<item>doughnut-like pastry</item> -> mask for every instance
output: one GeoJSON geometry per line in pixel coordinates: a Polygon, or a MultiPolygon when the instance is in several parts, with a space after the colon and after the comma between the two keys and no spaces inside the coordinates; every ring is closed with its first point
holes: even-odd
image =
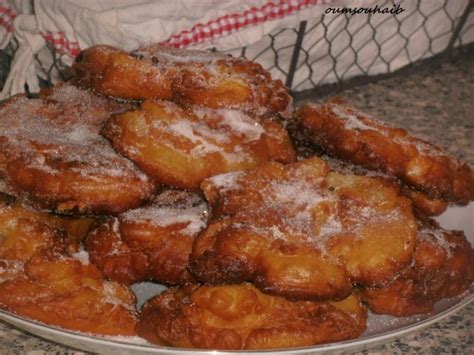
{"type": "Polygon", "coordinates": [[[192,243],[197,234],[206,226],[208,214],[206,201],[197,194],[183,191],[169,190],[163,192],[154,198],[151,203],[141,208],[130,210],[114,218],[105,221],[90,232],[85,242],[85,248],[89,252],[91,261],[103,272],[105,277],[128,285],[136,282],[148,280],[170,284],[183,284],[196,280],[186,269],[192,249],[192,243]]]}
{"type": "MultiPolygon", "coordinates": [[[[23,263],[29,260],[32,256],[41,251],[56,249],[62,251],[68,250],[69,244],[68,238],[65,230],[57,227],[61,223],[54,217],[46,213],[33,210],[16,204],[10,205],[1,200],[0,201],[0,260],[8,260],[23,263]]],[[[74,248],[77,243],[73,243],[70,247],[74,248]]]]}
{"type": "Polygon", "coordinates": [[[359,176],[331,173],[326,163],[317,157],[286,165],[272,162],[246,172],[235,172],[215,176],[204,181],[201,187],[210,205],[213,218],[206,229],[195,240],[190,266],[192,272],[202,281],[213,284],[252,281],[264,292],[296,299],[318,300],[341,299],[347,296],[352,290],[354,282],[365,285],[379,285],[391,279],[410,262],[414,247],[417,228],[409,200],[399,195],[391,185],[378,179],[359,176]]]}
{"type": "Polygon", "coordinates": [[[148,301],[144,306],[137,327],[137,334],[155,344],[188,348],[230,350],[250,350],[299,347],[357,338],[366,328],[367,311],[361,305],[357,296],[353,295],[339,302],[290,301],[285,298],[263,294],[251,284],[241,284],[239,285],[211,286],[190,285],[180,288],[169,289],[148,301]]]}
{"type": "Polygon", "coordinates": [[[183,189],[198,190],[200,183],[206,178],[220,173],[251,168],[271,160],[283,162],[291,162],[295,160],[295,154],[287,133],[279,123],[269,119],[262,119],[253,115],[230,109],[212,109],[196,107],[185,109],[169,101],[148,100],[144,102],[139,110],[131,111],[112,117],[105,125],[103,135],[110,139],[115,149],[132,160],[144,171],[157,182],[183,189]]]}
{"type": "Polygon", "coordinates": [[[56,210],[63,213],[77,212],[83,214],[117,213],[140,205],[154,191],[154,185],[133,163],[116,153],[107,140],[99,134],[99,126],[111,112],[107,113],[104,105],[101,119],[96,119],[98,108],[85,101],[85,106],[75,104],[80,108],[59,101],[53,94],[47,100],[37,99],[28,99],[22,95],[11,98],[0,109],[0,148],[6,183],[17,196],[23,196],[43,208],[56,210]]]}
{"type": "Polygon", "coordinates": [[[119,114],[134,108],[137,106],[124,100],[120,101],[114,100],[95,94],[90,90],[84,90],[68,83],[58,83],[54,87],[42,88],[40,91],[39,96],[44,102],[55,105],[58,110],[57,114],[50,116],[56,125],[67,128],[79,123],[95,129],[100,132],[106,120],[112,115],[119,114]]]}
{"type": "Polygon", "coordinates": [[[428,197],[426,193],[414,190],[414,189],[406,187],[406,185],[401,185],[401,193],[405,196],[409,198],[412,202],[415,209],[426,216],[436,216],[440,215],[445,212],[449,205],[449,203],[441,199],[437,198],[432,198],[428,197]]]}
{"type": "Polygon", "coordinates": [[[0,309],[49,324],[83,332],[106,335],[133,335],[136,321],[135,297],[128,289],[116,283],[103,281],[100,271],[88,262],[88,255],[79,249],[76,238],[84,231],[73,223],[68,230],[73,233],[69,236],[63,227],[61,218],[33,210],[16,203],[12,205],[0,200],[0,309]]]}
{"type": "Polygon", "coordinates": [[[399,316],[409,316],[417,314],[428,313],[433,310],[433,304],[440,299],[459,295],[466,291],[474,280],[474,251],[462,231],[450,231],[442,229],[434,220],[426,219],[418,222],[419,228],[413,260],[411,264],[391,281],[381,287],[375,288],[364,288],[362,292],[363,299],[369,306],[371,310],[377,313],[399,316]]]}
{"type": "Polygon", "coordinates": [[[72,69],[76,75],[76,82],[80,85],[90,87],[99,92],[110,96],[128,99],[147,99],[154,98],[177,101],[187,104],[197,104],[212,108],[233,108],[249,111],[288,114],[292,101],[288,90],[280,80],[272,80],[270,74],[265,70],[259,64],[217,53],[206,51],[173,49],[155,45],[144,47],[131,53],[109,46],[99,45],[85,50],[78,58],[72,69]]]}
{"type": "Polygon", "coordinates": [[[297,110],[294,116],[298,129],[327,154],[357,165],[361,165],[372,170],[379,170],[397,178],[410,187],[425,194],[431,199],[440,199],[457,204],[466,205],[474,198],[474,173],[468,165],[452,157],[444,150],[430,143],[410,135],[406,130],[394,127],[360,112],[338,99],[335,99],[322,105],[308,104],[304,105],[297,110]]]}
{"type": "Polygon", "coordinates": [[[398,189],[401,194],[409,198],[412,202],[415,209],[426,216],[436,216],[442,214],[447,208],[449,203],[441,199],[431,198],[424,193],[413,189],[402,183],[400,180],[380,171],[369,170],[361,166],[352,164],[348,162],[335,159],[324,155],[319,157],[329,164],[331,170],[339,173],[348,174],[352,174],[372,177],[382,179],[392,183],[394,187],[398,189]]]}
{"type": "Polygon", "coordinates": [[[6,281],[0,283],[0,308],[7,311],[51,325],[57,326],[65,329],[80,331],[88,334],[124,336],[134,336],[137,317],[135,306],[136,300],[134,294],[126,287],[114,282],[104,281],[102,275],[99,270],[85,259],[56,253],[50,251],[36,254],[25,263],[23,271],[9,277],[6,281]]]}
{"type": "Polygon", "coordinates": [[[23,270],[23,264],[36,254],[45,251],[54,251],[60,253],[76,253],[80,251],[80,241],[83,239],[92,223],[92,219],[88,218],[78,219],[74,218],[54,216],[44,212],[40,212],[33,209],[18,202],[12,202],[0,197],[0,265],[0,283],[23,270]]]}

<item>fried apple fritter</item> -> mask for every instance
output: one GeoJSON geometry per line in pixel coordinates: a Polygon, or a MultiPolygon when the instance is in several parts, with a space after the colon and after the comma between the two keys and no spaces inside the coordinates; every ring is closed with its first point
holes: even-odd
{"type": "Polygon", "coordinates": [[[105,221],[94,229],[88,236],[85,243],[85,248],[89,252],[91,260],[104,274],[107,278],[128,285],[136,282],[148,280],[170,284],[183,284],[196,280],[186,269],[191,251],[194,238],[206,225],[208,216],[207,206],[205,202],[198,194],[174,190],[168,190],[155,197],[151,203],[141,208],[127,211],[116,218],[105,221]]]}
{"type": "Polygon", "coordinates": [[[112,141],[114,148],[132,160],[150,176],[158,182],[179,188],[197,190],[202,180],[210,176],[225,172],[251,168],[271,160],[283,162],[291,162],[295,160],[295,154],[286,131],[276,122],[269,119],[263,119],[234,110],[224,109],[217,110],[194,107],[186,110],[171,102],[151,100],[143,103],[140,109],[112,117],[105,126],[103,134],[112,141]]]}
{"type": "Polygon", "coordinates": [[[214,108],[235,108],[250,111],[266,112],[287,114],[291,103],[291,98],[287,89],[280,80],[272,80],[270,74],[258,64],[217,53],[206,51],[172,49],[156,45],[145,47],[130,53],[109,46],[99,45],[85,50],[73,66],[77,82],[81,85],[89,87],[106,95],[128,99],[147,99],[154,98],[177,101],[188,104],[196,104],[214,108]]]}
{"type": "MultiPolygon", "coordinates": [[[[93,94],[90,90],[83,90],[67,83],[61,83],[54,86],[55,87],[41,89],[39,95],[45,105],[50,104],[48,108],[40,109],[49,119],[53,120],[55,126],[67,129],[78,123],[85,125],[90,129],[99,132],[107,119],[113,114],[118,114],[133,108],[133,105],[125,102],[119,102],[93,94]]],[[[15,195],[14,189],[5,182],[6,176],[7,152],[0,150],[0,193],[15,195]]]]}
{"type": "MultiPolygon", "coordinates": [[[[135,165],[115,152],[106,139],[99,135],[99,126],[111,112],[106,113],[108,107],[103,107],[102,114],[97,113],[102,109],[90,104],[96,99],[86,100],[82,104],[68,105],[66,99],[58,96],[77,95],[76,91],[64,86],[63,91],[58,91],[48,96],[48,100],[28,99],[22,95],[11,98],[0,109],[0,148],[2,156],[6,182],[17,196],[25,197],[41,207],[67,213],[76,212],[85,214],[118,213],[141,204],[154,191],[154,185],[135,165]]],[[[93,94],[82,92],[79,98],[93,94]]]]}
{"type": "Polygon", "coordinates": [[[364,288],[362,292],[364,301],[368,304],[371,310],[377,313],[399,316],[408,316],[431,312],[435,302],[443,298],[457,296],[466,291],[474,280],[474,251],[462,231],[448,231],[443,229],[433,220],[419,221],[419,229],[412,263],[392,281],[378,288],[364,288]]]}
{"type": "Polygon", "coordinates": [[[426,216],[438,216],[445,212],[449,205],[446,201],[438,198],[432,198],[428,197],[426,193],[416,191],[403,185],[401,187],[401,193],[412,201],[414,208],[426,216]]]}
{"type": "Polygon", "coordinates": [[[383,172],[370,170],[363,167],[323,155],[319,157],[329,164],[331,170],[339,173],[348,174],[352,174],[372,177],[382,179],[391,183],[403,195],[409,198],[412,202],[415,209],[426,216],[436,216],[442,214],[447,209],[448,205],[446,201],[439,199],[430,199],[425,193],[417,191],[405,185],[398,179],[383,172]]]}
{"type": "Polygon", "coordinates": [[[226,286],[206,286],[190,285],[185,287],[169,289],[147,302],[143,308],[137,327],[137,333],[152,343],[187,348],[230,350],[251,350],[298,347],[356,338],[365,331],[367,313],[357,297],[352,295],[340,302],[289,301],[281,297],[266,295],[250,284],[226,286]]]}
{"type": "MultiPolygon", "coordinates": [[[[80,250],[76,240],[84,230],[82,224],[79,229],[74,222],[69,230],[73,235],[67,235],[61,218],[33,210],[18,204],[9,205],[1,201],[0,206],[0,309],[49,324],[83,332],[107,335],[134,335],[134,328],[136,320],[135,301],[134,295],[126,288],[118,284],[104,281],[101,272],[88,262],[87,254],[80,250]]],[[[70,227],[69,220],[65,226],[70,227]]]]}
{"type": "Polygon", "coordinates": [[[137,319],[134,294],[124,286],[114,282],[104,281],[99,270],[85,261],[66,255],[47,252],[34,255],[24,266],[24,271],[0,283],[0,308],[47,324],[91,334],[131,336],[135,335],[135,326],[137,319]]]}
{"type": "Polygon", "coordinates": [[[469,166],[452,157],[444,150],[430,143],[410,135],[407,131],[391,126],[386,123],[370,117],[351,107],[338,98],[322,105],[308,104],[304,105],[297,110],[294,116],[299,130],[327,154],[373,170],[378,170],[400,179],[403,183],[416,190],[425,193],[429,199],[441,199],[449,202],[465,205],[474,198],[474,174],[469,166]]]}
{"type": "Polygon", "coordinates": [[[54,87],[42,88],[40,91],[39,96],[44,102],[55,105],[57,109],[62,110],[56,114],[48,117],[53,120],[55,125],[67,128],[78,123],[94,129],[99,132],[108,118],[113,115],[122,113],[134,108],[136,106],[126,101],[116,101],[93,93],[89,90],[82,89],[67,83],[58,83],[54,87]]]}
{"type": "Polygon", "coordinates": [[[190,267],[200,280],[209,283],[238,283],[252,280],[262,291],[291,298],[313,300],[342,299],[352,291],[353,284],[376,285],[387,281],[408,264],[412,256],[416,234],[416,224],[409,200],[399,195],[392,186],[377,179],[352,175],[344,175],[330,172],[326,163],[318,158],[311,158],[287,166],[272,162],[246,172],[236,172],[215,176],[204,181],[201,187],[210,205],[213,217],[207,229],[195,239],[190,267]]]}
{"type": "Polygon", "coordinates": [[[8,260],[14,262],[23,263],[29,260],[32,256],[41,251],[48,250],[57,250],[66,251],[71,246],[71,251],[75,250],[77,243],[70,244],[67,235],[64,230],[57,228],[59,221],[46,213],[36,211],[17,205],[11,206],[0,200],[0,260],[8,260]]]}
{"type": "Polygon", "coordinates": [[[59,253],[77,253],[80,249],[80,243],[86,234],[89,228],[92,223],[92,219],[76,219],[65,217],[54,216],[44,212],[40,212],[33,209],[18,202],[9,203],[0,198],[0,283],[9,278],[23,272],[23,265],[36,254],[46,251],[53,251],[59,253]]]}

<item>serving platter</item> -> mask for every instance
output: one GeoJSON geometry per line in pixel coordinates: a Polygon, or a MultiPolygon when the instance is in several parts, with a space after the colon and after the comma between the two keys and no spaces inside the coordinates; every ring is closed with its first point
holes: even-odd
{"type": "MultiPolygon", "coordinates": [[[[370,314],[368,321],[368,328],[362,336],[353,340],[310,347],[291,349],[260,351],[265,354],[299,354],[352,352],[375,347],[379,345],[388,343],[397,338],[418,332],[422,329],[453,314],[474,300],[474,283],[467,292],[459,296],[437,302],[433,312],[427,315],[400,318],[370,314]]],[[[217,354],[246,353],[241,351],[235,352],[223,352],[207,350],[194,350],[155,346],[138,337],[132,338],[107,338],[73,332],[61,329],[23,318],[7,312],[0,311],[0,319],[30,333],[61,344],[86,351],[103,353],[126,354],[130,353],[139,354],[181,354],[185,353],[200,354],[217,354]]],[[[474,245],[474,202],[465,207],[451,207],[437,219],[444,228],[451,229],[463,230],[471,244],[474,245]]],[[[132,286],[133,291],[137,294],[139,308],[145,300],[165,289],[162,285],[147,283],[140,283],[132,286]]]]}

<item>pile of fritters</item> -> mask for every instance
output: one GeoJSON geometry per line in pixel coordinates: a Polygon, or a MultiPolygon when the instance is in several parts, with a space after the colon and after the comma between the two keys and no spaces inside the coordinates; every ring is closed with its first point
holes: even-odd
{"type": "Polygon", "coordinates": [[[385,174],[388,178],[398,182],[409,196],[415,196],[414,203],[423,213],[430,210],[423,208],[423,202],[451,203],[465,205],[474,199],[474,173],[468,165],[452,157],[442,149],[428,142],[412,136],[406,131],[365,115],[341,100],[337,98],[321,105],[307,104],[299,107],[294,116],[295,133],[301,140],[312,144],[330,156],[380,174],[385,174]]]}
{"type": "Polygon", "coordinates": [[[134,336],[137,319],[135,295],[126,287],[118,283],[104,280],[102,274],[88,259],[87,255],[78,244],[87,232],[91,222],[88,218],[72,220],[33,210],[28,206],[17,203],[11,204],[2,200],[0,206],[0,304],[3,309],[49,324],[93,334],[134,336]]]}
{"type": "Polygon", "coordinates": [[[427,216],[439,215],[451,204],[467,205],[474,196],[473,172],[468,166],[449,156],[446,152],[401,130],[363,114],[338,99],[322,105],[306,104],[292,112],[289,91],[258,64],[209,52],[174,50],[152,45],[130,53],[108,46],[96,46],[85,51],[73,66],[75,77],[69,82],[42,91],[37,99],[15,95],[0,106],[0,308],[22,316],[68,329],[100,335],[140,336],[155,344],[191,348],[240,350],[298,347],[357,338],[366,328],[367,308],[377,313],[403,316],[431,312],[435,301],[464,293],[474,280],[474,251],[462,232],[444,230],[427,216]],[[141,310],[135,309],[136,299],[129,286],[144,281],[166,284],[171,288],[147,301],[141,310]]]}

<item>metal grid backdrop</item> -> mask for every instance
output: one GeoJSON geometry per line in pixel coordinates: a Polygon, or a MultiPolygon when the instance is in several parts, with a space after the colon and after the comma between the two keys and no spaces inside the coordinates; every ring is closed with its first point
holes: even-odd
{"type": "MultiPolygon", "coordinates": [[[[403,6],[409,2],[410,11],[406,11],[403,15],[373,14],[352,15],[348,13],[332,14],[323,14],[321,18],[301,22],[296,28],[283,28],[265,37],[259,42],[227,53],[262,63],[264,67],[272,73],[273,77],[282,79],[294,94],[321,88],[322,84],[332,83],[332,86],[347,83],[349,78],[357,78],[359,83],[376,78],[395,71],[400,67],[400,57],[403,57],[404,66],[432,56],[442,57],[452,52],[454,47],[467,44],[462,40],[474,34],[474,21],[470,21],[474,13],[474,0],[470,0],[464,10],[453,14],[451,9],[457,0],[443,0],[434,2],[419,0],[389,0],[376,3],[381,8],[391,8],[396,4],[403,6]]],[[[4,51],[0,51],[0,83],[2,87],[7,75],[12,55],[12,48],[8,48],[4,51]]],[[[56,59],[49,68],[43,68],[47,79],[42,81],[42,85],[52,85],[51,72],[59,73],[62,79],[67,79],[67,73],[56,59]]]]}
{"type": "Polygon", "coordinates": [[[400,56],[408,65],[432,56],[443,57],[452,52],[454,47],[466,44],[463,40],[474,33],[474,23],[469,17],[474,15],[474,1],[470,0],[461,13],[455,14],[449,9],[459,0],[447,0],[436,2],[417,0],[383,1],[377,3],[380,8],[392,8],[394,4],[402,5],[412,2],[411,10],[399,15],[364,14],[360,15],[342,14],[323,14],[321,18],[302,22],[295,28],[283,28],[265,38],[260,42],[229,53],[258,62],[266,63],[265,67],[276,77],[281,78],[294,93],[318,87],[328,83],[342,83],[351,78],[373,78],[382,73],[391,73],[399,68],[400,56]],[[293,38],[290,42],[287,37],[293,38]]]}

